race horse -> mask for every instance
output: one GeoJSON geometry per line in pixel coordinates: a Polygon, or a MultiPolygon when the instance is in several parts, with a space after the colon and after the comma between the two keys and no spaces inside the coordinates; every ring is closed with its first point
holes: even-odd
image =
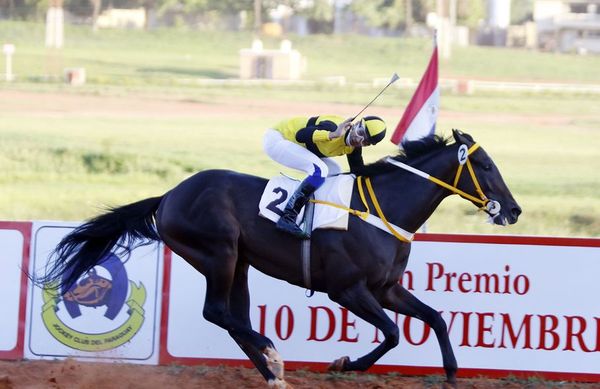
{"type": "MultiPolygon", "coordinates": [[[[270,387],[284,388],[288,386],[284,379],[283,361],[270,339],[252,329],[249,314],[248,270],[250,266],[270,276],[304,287],[300,248],[302,240],[277,230],[274,224],[258,214],[258,203],[268,181],[262,178],[225,170],[206,170],[193,175],[163,195],[115,208],[84,223],[63,238],[55,250],[44,275],[37,280],[44,285],[75,286],[80,277],[89,272],[116,248],[129,250],[138,245],[160,240],[207,278],[203,318],[227,331],[260,372],[270,387]]],[[[333,362],[329,368],[338,371],[365,371],[399,342],[399,328],[385,313],[385,309],[422,320],[434,330],[441,349],[447,384],[456,385],[457,363],[450,343],[446,324],[439,313],[416,298],[399,283],[408,261],[411,242],[363,222],[360,217],[350,217],[347,231],[320,229],[314,231],[311,238],[311,289],[327,294],[330,299],[379,329],[385,337],[384,341],[367,354],[355,360],[343,357],[333,362]]],[[[468,134],[453,129],[453,136],[446,138],[435,136],[403,144],[404,151],[365,166],[360,177],[368,181],[368,190],[374,195],[365,204],[363,184],[355,180],[350,209],[375,208],[386,222],[414,233],[421,227],[444,198],[455,193],[471,202],[488,214],[496,225],[515,224],[521,211],[491,158],[468,134]]]]}

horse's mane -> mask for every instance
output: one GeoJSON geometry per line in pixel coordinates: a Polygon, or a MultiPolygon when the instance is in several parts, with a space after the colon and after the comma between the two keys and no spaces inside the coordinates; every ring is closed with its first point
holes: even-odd
{"type": "MultiPolygon", "coordinates": [[[[402,141],[402,148],[397,155],[390,157],[397,161],[406,163],[430,152],[444,148],[451,143],[452,137],[445,138],[438,135],[433,135],[413,141],[402,141]]],[[[366,165],[355,172],[355,174],[370,177],[397,170],[396,166],[390,164],[385,161],[387,157],[366,165]]]]}

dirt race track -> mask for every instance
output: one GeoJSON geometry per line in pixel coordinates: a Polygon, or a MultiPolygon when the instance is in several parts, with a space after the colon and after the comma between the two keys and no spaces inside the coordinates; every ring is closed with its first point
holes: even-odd
{"type": "MultiPolygon", "coordinates": [[[[257,371],[253,369],[221,366],[209,367],[203,365],[195,366],[154,366],[90,363],[68,360],[64,361],[24,361],[16,362],[0,361],[0,389],[47,389],[155,389],[170,388],[182,389],[203,388],[266,388],[267,386],[257,371]]],[[[441,376],[415,377],[406,377],[395,374],[376,375],[372,374],[361,374],[317,373],[300,370],[287,372],[286,380],[293,388],[300,389],[350,388],[404,388],[408,389],[427,388],[440,388],[443,379],[441,376]]],[[[468,389],[558,388],[571,389],[600,389],[600,384],[547,381],[537,379],[519,380],[515,378],[497,380],[474,378],[472,379],[459,379],[459,388],[468,389]]]]}
{"type": "MultiPolygon", "coordinates": [[[[62,93],[40,93],[24,91],[3,90],[0,94],[2,101],[0,108],[0,114],[25,114],[29,117],[39,117],[48,118],[59,117],[128,118],[162,119],[169,118],[201,118],[205,119],[229,117],[254,118],[272,118],[273,122],[281,121],[282,116],[291,117],[323,112],[340,114],[358,111],[362,106],[356,105],[333,103],[267,100],[267,101],[244,98],[222,98],[208,103],[187,101],[173,97],[139,95],[131,94],[127,96],[101,96],[90,94],[62,93]]],[[[534,115],[530,114],[481,113],[445,112],[440,112],[440,118],[456,121],[467,118],[471,121],[496,123],[501,122],[509,125],[513,123],[535,123],[541,125],[555,125],[567,124],[573,119],[565,115],[555,114],[534,115]]],[[[386,118],[398,117],[402,111],[396,107],[377,107],[376,114],[386,118]]]]}

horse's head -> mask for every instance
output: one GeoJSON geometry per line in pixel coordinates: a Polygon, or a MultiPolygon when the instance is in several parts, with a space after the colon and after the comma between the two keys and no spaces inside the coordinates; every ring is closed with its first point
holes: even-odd
{"type": "Polygon", "coordinates": [[[460,166],[455,179],[454,185],[463,192],[472,195],[466,198],[483,209],[490,216],[493,223],[500,225],[515,224],[522,210],[513,197],[494,162],[481,146],[477,144],[470,135],[453,129],[453,134],[458,150],[458,159],[460,166]]]}

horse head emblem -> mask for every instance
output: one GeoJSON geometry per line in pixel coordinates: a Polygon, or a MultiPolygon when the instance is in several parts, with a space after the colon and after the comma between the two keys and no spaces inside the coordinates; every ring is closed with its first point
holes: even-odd
{"type": "Polygon", "coordinates": [[[119,258],[113,253],[108,253],[100,262],[98,266],[104,269],[110,275],[111,279],[100,276],[94,268],[90,269],[84,277],[80,279],[77,283],[69,287],[64,286],[62,291],[63,301],[70,316],[74,318],[81,315],[81,311],[79,306],[96,307],[106,306],[107,310],[105,316],[110,319],[113,320],[122,308],[126,299],[128,287],[128,280],[126,270],[119,258]]]}
{"type": "Polygon", "coordinates": [[[110,280],[98,275],[95,269],[93,269],[88,272],[87,277],[83,278],[79,283],[67,291],[63,296],[64,300],[76,302],[78,304],[86,306],[95,307],[101,306],[107,304],[107,299],[110,295],[110,292],[112,288],[112,283],[110,280]]]}

